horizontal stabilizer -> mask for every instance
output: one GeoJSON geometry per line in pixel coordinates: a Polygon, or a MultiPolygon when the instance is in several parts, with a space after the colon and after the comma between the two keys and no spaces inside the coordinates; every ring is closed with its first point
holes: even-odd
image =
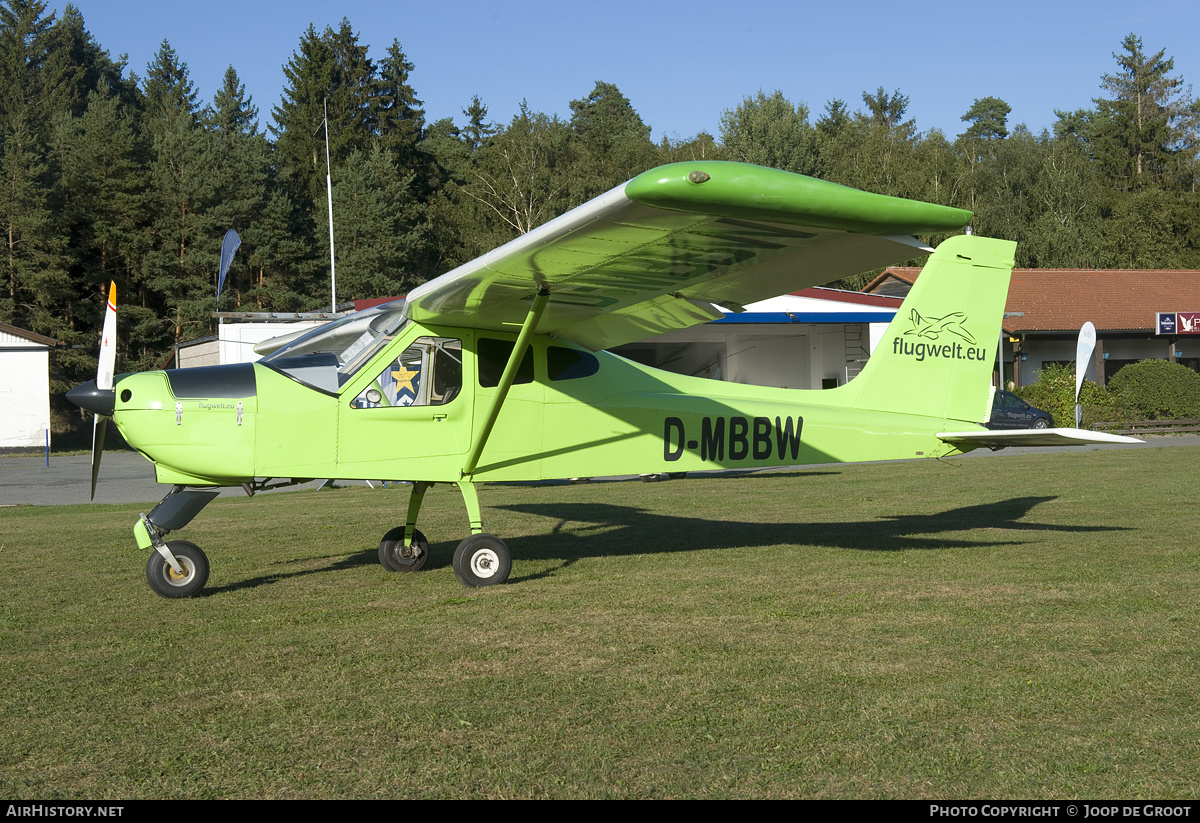
{"type": "Polygon", "coordinates": [[[1048,428],[998,431],[986,430],[963,432],[940,433],[936,435],[940,440],[965,449],[980,447],[995,449],[1007,447],[1034,447],[1067,446],[1095,444],[1133,444],[1146,442],[1137,438],[1100,432],[1089,431],[1073,428],[1048,428]]]}

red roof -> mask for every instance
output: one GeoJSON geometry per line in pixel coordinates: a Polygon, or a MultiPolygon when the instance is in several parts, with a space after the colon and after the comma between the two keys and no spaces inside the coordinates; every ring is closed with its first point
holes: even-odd
{"type": "Polygon", "coordinates": [[[395,301],[400,299],[404,299],[404,296],[394,297],[370,298],[353,301],[354,311],[359,311],[379,305],[395,301]]]}
{"type": "MultiPolygon", "coordinates": [[[[1021,312],[1024,316],[1004,318],[1004,328],[1014,331],[1075,331],[1086,321],[1091,321],[1098,330],[1141,330],[1156,333],[1156,312],[1200,312],[1200,270],[1013,269],[1006,307],[1007,313],[1021,312]]],[[[915,282],[920,268],[893,267],[888,269],[863,290],[869,292],[886,282],[915,282]]]]}
{"type": "Polygon", "coordinates": [[[854,304],[878,306],[896,309],[900,301],[898,297],[863,293],[825,287],[812,287],[803,290],[790,293],[794,296],[835,301],[854,304]]]}

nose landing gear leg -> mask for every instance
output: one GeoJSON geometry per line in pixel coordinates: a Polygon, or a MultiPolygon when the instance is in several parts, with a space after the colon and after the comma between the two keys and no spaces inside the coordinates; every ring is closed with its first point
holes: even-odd
{"type": "Polygon", "coordinates": [[[155,593],[167,598],[184,598],[194,596],[206,584],[209,574],[209,562],[203,551],[196,545],[187,541],[163,541],[163,535],[187,525],[219,492],[213,491],[187,490],[177,485],[148,515],[142,514],[132,530],[139,547],[152,550],[146,566],[146,580],[155,593]]]}

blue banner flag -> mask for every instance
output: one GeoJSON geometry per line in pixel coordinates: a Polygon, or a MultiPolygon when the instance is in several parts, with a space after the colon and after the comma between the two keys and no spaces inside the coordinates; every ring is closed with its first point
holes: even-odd
{"type": "Polygon", "coordinates": [[[218,309],[220,296],[226,276],[233,260],[234,255],[240,246],[240,237],[235,230],[230,229],[224,237],[222,244],[217,293],[218,309]]]}

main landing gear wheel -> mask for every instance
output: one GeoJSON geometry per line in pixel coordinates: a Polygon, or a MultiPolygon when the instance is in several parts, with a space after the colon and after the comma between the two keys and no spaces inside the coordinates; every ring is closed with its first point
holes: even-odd
{"type": "Polygon", "coordinates": [[[460,582],[469,587],[477,587],[501,584],[507,579],[511,571],[511,558],[508,548],[504,542],[494,535],[482,533],[473,535],[460,543],[455,552],[453,560],[453,569],[460,582]]]}
{"type": "Polygon", "coordinates": [[[152,551],[146,565],[146,578],[149,585],[155,593],[165,598],[185,598],[194,596],[204,587],[209,576],[209,561],[201,549],[193,543],[186,541],[169,541],[166,545],[182,567],[182,573],[177,573],[157,551],[152,551]]]}
{"type": "Polygon", "coordinates": [[[412,552],[405,552],[404,540],[405,526],[399,526],[386,533],[379,546],[378,553],[379,561],[385,570],[392,572],[403,571],[412,572],[423,568],[428,559],[429,549],[428,541],[420,530],[414,530],[412,552]]]}

